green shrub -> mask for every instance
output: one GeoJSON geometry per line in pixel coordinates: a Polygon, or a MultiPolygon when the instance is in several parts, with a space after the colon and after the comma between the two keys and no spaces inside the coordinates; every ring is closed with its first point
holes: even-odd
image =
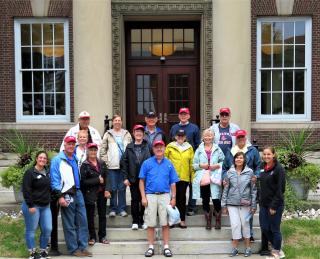
{"type": "Polygon", "coordinates": [[[319,166],[315,164],[308,163],[288,171],[288,176],[291,178],[295,179],[299,179],[303,181],[305,186],[309,189],[315,191],[320,180],[320,168],[319,166]]]}

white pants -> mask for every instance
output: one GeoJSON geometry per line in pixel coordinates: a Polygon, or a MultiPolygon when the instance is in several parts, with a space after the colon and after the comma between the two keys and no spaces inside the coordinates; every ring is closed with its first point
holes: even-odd
{"type": "Polygon", "coordinates": [[[247,216],[251,209],[251,207],[237,206],[227,206],[228,211],[230,219],[232,234],[232,238],[235,239],[241,239],[242,237],[246,238],[250,238],[250,229],[249,220],[247,223],[245,220],[246,216],[247,216]]]}

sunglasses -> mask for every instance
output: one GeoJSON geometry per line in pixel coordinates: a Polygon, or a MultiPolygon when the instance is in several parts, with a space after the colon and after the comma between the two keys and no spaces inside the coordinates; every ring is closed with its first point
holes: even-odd
{"type": "Polygon", "coordinates": [[[229,117],[229,114],[227,113],[220,113],[220,116],[223,117],[229,117]]]}

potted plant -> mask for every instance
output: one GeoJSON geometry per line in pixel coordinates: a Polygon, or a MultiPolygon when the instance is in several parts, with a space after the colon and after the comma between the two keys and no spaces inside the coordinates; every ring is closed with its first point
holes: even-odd
{"type": "Polygon", "coordinates": [[[306,158],[310,152],[320,147],[319,143],[311,144],[309,143],[314,129],[306,128],[299,131],[290,131],[285,135],[283,135],[283,142],[281,147],[277,150],[279,162],[285,167],[287,174],[288,183],[289,183],[299,199],[306,200],[310,189],[315,190],[317,185],[320,180],[320,167],[317,165],[311,163],[307,163],[306,158]]]}

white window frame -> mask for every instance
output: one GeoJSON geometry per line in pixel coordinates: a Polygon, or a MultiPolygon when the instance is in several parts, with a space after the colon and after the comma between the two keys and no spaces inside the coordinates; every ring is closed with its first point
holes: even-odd
{"type": "MultiPolygon", "coordinates": [[[[256,67],[256,122],[285,121],[311,121],[311,90],[312,60],[312,19],[309,17],[266,17],[257,19],[257,28],[256,67]],[[267,22],[291,22],[298,21],[305,21],[305,67],[306,71],[305,80],[305,85],[304,114],[280,115],[279,114],[271,115],[261,114],[261,72],[261,24],[267,22]]],[[[280,70],[283,68],[281,66],[280,70]]]]}
{"type": "Polygon", "coordinates": [[[66,122],[70,122],[70,79],[69,56],[69,23],[67,19],[53,18],[44,18],[38,19],[33,18],[29,19],[15,19],[14,24],[15,46],[15,71],[16,93],[16,122],[34,122],[39,123],[66,122]],[[66,115],[23,115],[22,88],[22,80],[21,57],[21,24],[33,24],[33,23],[37,24],[56,23],[64,23],[64,54],[65,88],[65,106],[66,115]]]}

